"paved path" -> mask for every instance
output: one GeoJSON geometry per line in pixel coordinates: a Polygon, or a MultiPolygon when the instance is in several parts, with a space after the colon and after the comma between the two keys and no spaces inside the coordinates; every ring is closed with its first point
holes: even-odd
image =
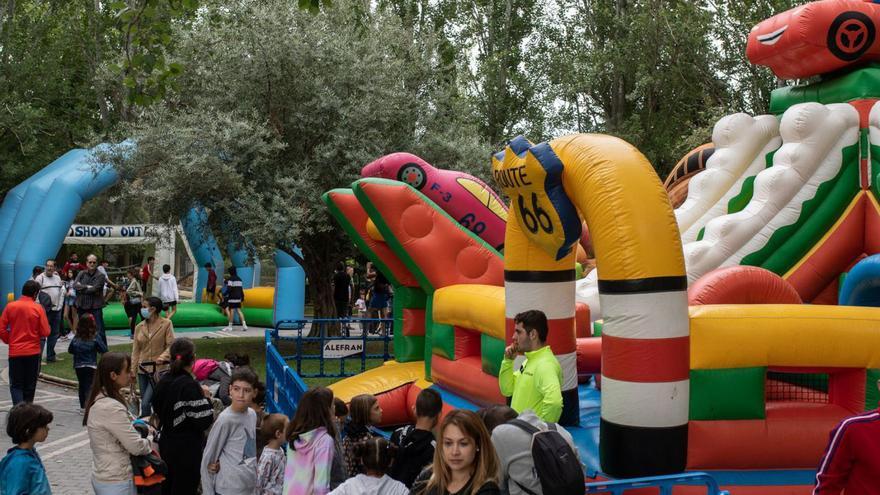
{"type": "MultiPolygon", "coordinates": [[[[79,406],[76,391],[47,383],[38,381],[35,402],[52,411],[54,418],[47,441],[38,445],[37,449],[42,457],[54,495],[81,495],[91,492],[90,478],[91,474],[91,454],[87,432],[82,425],[82,415],[78,413],[79,406]]],[[[8,347],[0,343],[0,427],[0,447],[3,455],[12,445],[10,439],[5,433],[6,418],[12,405],[8,384],[8,347]]],[[[221,332],[216,329],[206,329],[194,332],[187,332],[183,329],[178,330],[177,334],[194,339],[213,338],[259,337],[263,335],[263,328],[252,328],[247,331],[221,332]]],[[[111,345],[130,341],[127,337],[111,335],[108,339],[111,345]]],[[[59,351],[67,347],[66,343],[61,342],[55,347],[59,351]]],[[[60,357],[71,358],[59,352],[60,357]]]]}

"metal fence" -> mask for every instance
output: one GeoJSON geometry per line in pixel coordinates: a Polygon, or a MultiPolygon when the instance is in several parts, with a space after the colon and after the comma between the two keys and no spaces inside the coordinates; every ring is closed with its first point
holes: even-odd
{"type": "Polygon", "coordinates": [[[285,341],[290,345],[283,345],[285,352],[292,346],[295,353],[281,356],[285,362],[295,362],[296,373],[301,377],[346,377],[367,371],[367,360],[379,360],[386,361],[392,359],[391,348],[393,319],[346,318],[348,319],[322,319],[288,320],[278,322],[272,332],[272,342],[277,351],[285,341]],[[303,368],[304,362],[318,362],[317,371],[303,368]],[[338,363],[338,369],[328,369],[327,362],[338,363]]]}

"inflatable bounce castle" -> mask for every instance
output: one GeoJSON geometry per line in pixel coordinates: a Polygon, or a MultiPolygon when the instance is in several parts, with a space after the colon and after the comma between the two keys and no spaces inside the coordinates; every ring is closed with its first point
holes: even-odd
{"type": "MultiPolygon", "coordinates": [[[[114,167],[97,162],[98,151],[107,149],[110,145],[103,144],[92,150],[77,149],[69,151],[9,191],[0,206],[0,311],[10,300],[19,295],[24,282],[30,278],[33,266],[42,266],[47,259],[56,255],[63,244],[74,220],[83,204],[116,184],[120,176],[114,167]]],[[[245,288],[244,315],[250,325],[271,327],[279,321],[303,319],[304,310],[305,273],[297,259],[302,256],[297,247],[275,250],[276,287],[255,287],[259,280],[259,262],[251,260],[246,250],[231,243],[228,247],[229,260],[236,268],[245,288]]],[[[206,263],[212,263],[221,278],[225,264],[222,252],[208,224],[208,213],[196,204],[180,220],[180,232],[198,272],[193,304],[180,304],[172,322],[178,327],[220,326],[228,321],[215,303],[201,303],[207,279],[206,263]]],[[[121,303],[111,303],[104,310],[105,327],[109,329],[126,329],[130,324],[121,303]]],[[[123,151],[133,145],[129,140],[116,146],[123,151]]],[[[173,263],[171,258],[163,259],[156,251],[160,262],[173,263]]],[[[171,245],[174,241],[174,231],[170,230],[171,245]]]]}
{"type": "Polygon", "coordinates": [[[387,424],[408,422],[416,393],[423,387],[437,388],[449,408],[504,403],[496,380],[505,342],[510,342],[513,315],[528,309],[543,309],[550,321],[549,344],[563,367],[564,418],[588,467],[609,477],[632,477],[695,470],[709,471],[733,494],[809,493],[831,430],[842,418],[877,407],[880,361],[880,265],[872,255],[880,253],[880,65],[880,43],[877,39],[880,5],[860,0],[826,0],[810,3],[763,21],[749,33],[747,57],[783,78],[819,77],[813,83],[774,90],[770,115],[731,114],[717,122],[710,144],[690,154],[669,182],[677,209],[645,157],[629,143],[603,135],[572,135],[536,145],[519,136],[492,159],[492,176],[510,200],[509,207],[485,184],[463,173],[439,170],[410,154],[394,153],[364,167],[363,178],[347,189],[329,190],[323,200],[359,249],[387,275],[395,289],[394,338],[396,361],[333,385],[336,394],[346,400],[359,392],[379,395],[387,424]],[[597,267],[579,280],[576,260],[592,250],[597,267]]]}

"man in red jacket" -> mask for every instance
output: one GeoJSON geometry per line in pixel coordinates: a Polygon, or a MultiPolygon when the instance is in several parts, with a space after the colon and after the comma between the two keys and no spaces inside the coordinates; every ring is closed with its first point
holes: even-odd
{"type": "Polygon", "coordinates": [[[870,495],[880,493],[880,411],[874,410],[845,419],[831,432],[829,444],[819,466],[816,478],[817,482],[812,495],[840,495],[842,490],[847,495],[870,495]]]}
{"type": "Polygon", "coordinates": [[[13,405],[23,402],[33,402],[40,365],[41,349],[40,341],[51,333],[45,311],[39,303],[35,300],[40,290],[40,284],[30,279],[24,284],[21,297],[16,301],[9,303],[0,316],[0,339],[9,346],[9,381],[13,405]]]}

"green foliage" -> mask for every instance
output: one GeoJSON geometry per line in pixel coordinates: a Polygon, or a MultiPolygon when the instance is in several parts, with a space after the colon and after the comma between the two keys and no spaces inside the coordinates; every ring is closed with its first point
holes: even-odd
{"type": "Polygon", "coordinates": [[[304,251],[311,288],[319,289],[334,261],[351,252],[350,241],[341,236],[319,199],[324,191],[354,182],[362,166],[381,155],[408,149],[441,166],[464,169],[483,167],[491,148],[480,143],[473,128],[449,102],[450,87],[435,76],[440,70],[431,57],[436,41],[431,35],[412,35],[392,13],[365,10],[358,2],[339,2],[317,14],[306,13],[282,0],[258,2],[240,1],[224,7],[207,7],[190,29],[180,31],[176,61],[188,68],[179,78],[180,89],[168,95],[166,104],[148,109],[140,121],[122,128],[118,136],[132,136],[139,145],[130,155],[119,147],[112,157],[128,186],[124,194],[146,204],[155,218],[175,219],[196,203],[209,209],[218,232],[235,240],[244,237],[266,251],[296,242],[304,251]]]}
{"type": "Polygon", "coordinates": [[[126,100],[130,103],[142,106],[147,106],[163,98],[175,78],[183,72],[183,65],[177,62],[167,63],[166,58],[174,43],[173,31],[176,24],[191,21],[199,6],[199,0],[116,0],[109,3],[108,9],[116,21],[115,26],[122,41],[122,56],[119,63],[110,65],[111,72],[119,76],[126,91],[126,100]]]}
{"type": "Polygon", "coordinates": [[[713,15],[703,1],[662,0],[594,0],[588,1],[558,0],[557,5],[561,18],[545,27],[543,45],[550,58],[548,70],[562,104],[559,114],[559,126],[578,132],[599,131],[619,136],[636,145],[661,173],[668,171],[688,148],[681,146],[682,141],[698,129],[708,141],[713,122],[705,110],[725,105],[729,96],[726,84],[717,71],[718,55],[713,46],[713,15]]]}
{"type": "Polygon", "coordinates": [[[769,112],[770,91],[786,83],[777,79],[768,68],[752,65],[745,57],[747,34],[751,28],[763,20],[803,3],[795,0],[760,0],[745,2],[735,2],[710,0],[710,4],[715,13],[713,35],[718,39],[720,60],[719,69],[724,75],[731,89],[728,104],[731,109],[757,115],[769,112]]]}

